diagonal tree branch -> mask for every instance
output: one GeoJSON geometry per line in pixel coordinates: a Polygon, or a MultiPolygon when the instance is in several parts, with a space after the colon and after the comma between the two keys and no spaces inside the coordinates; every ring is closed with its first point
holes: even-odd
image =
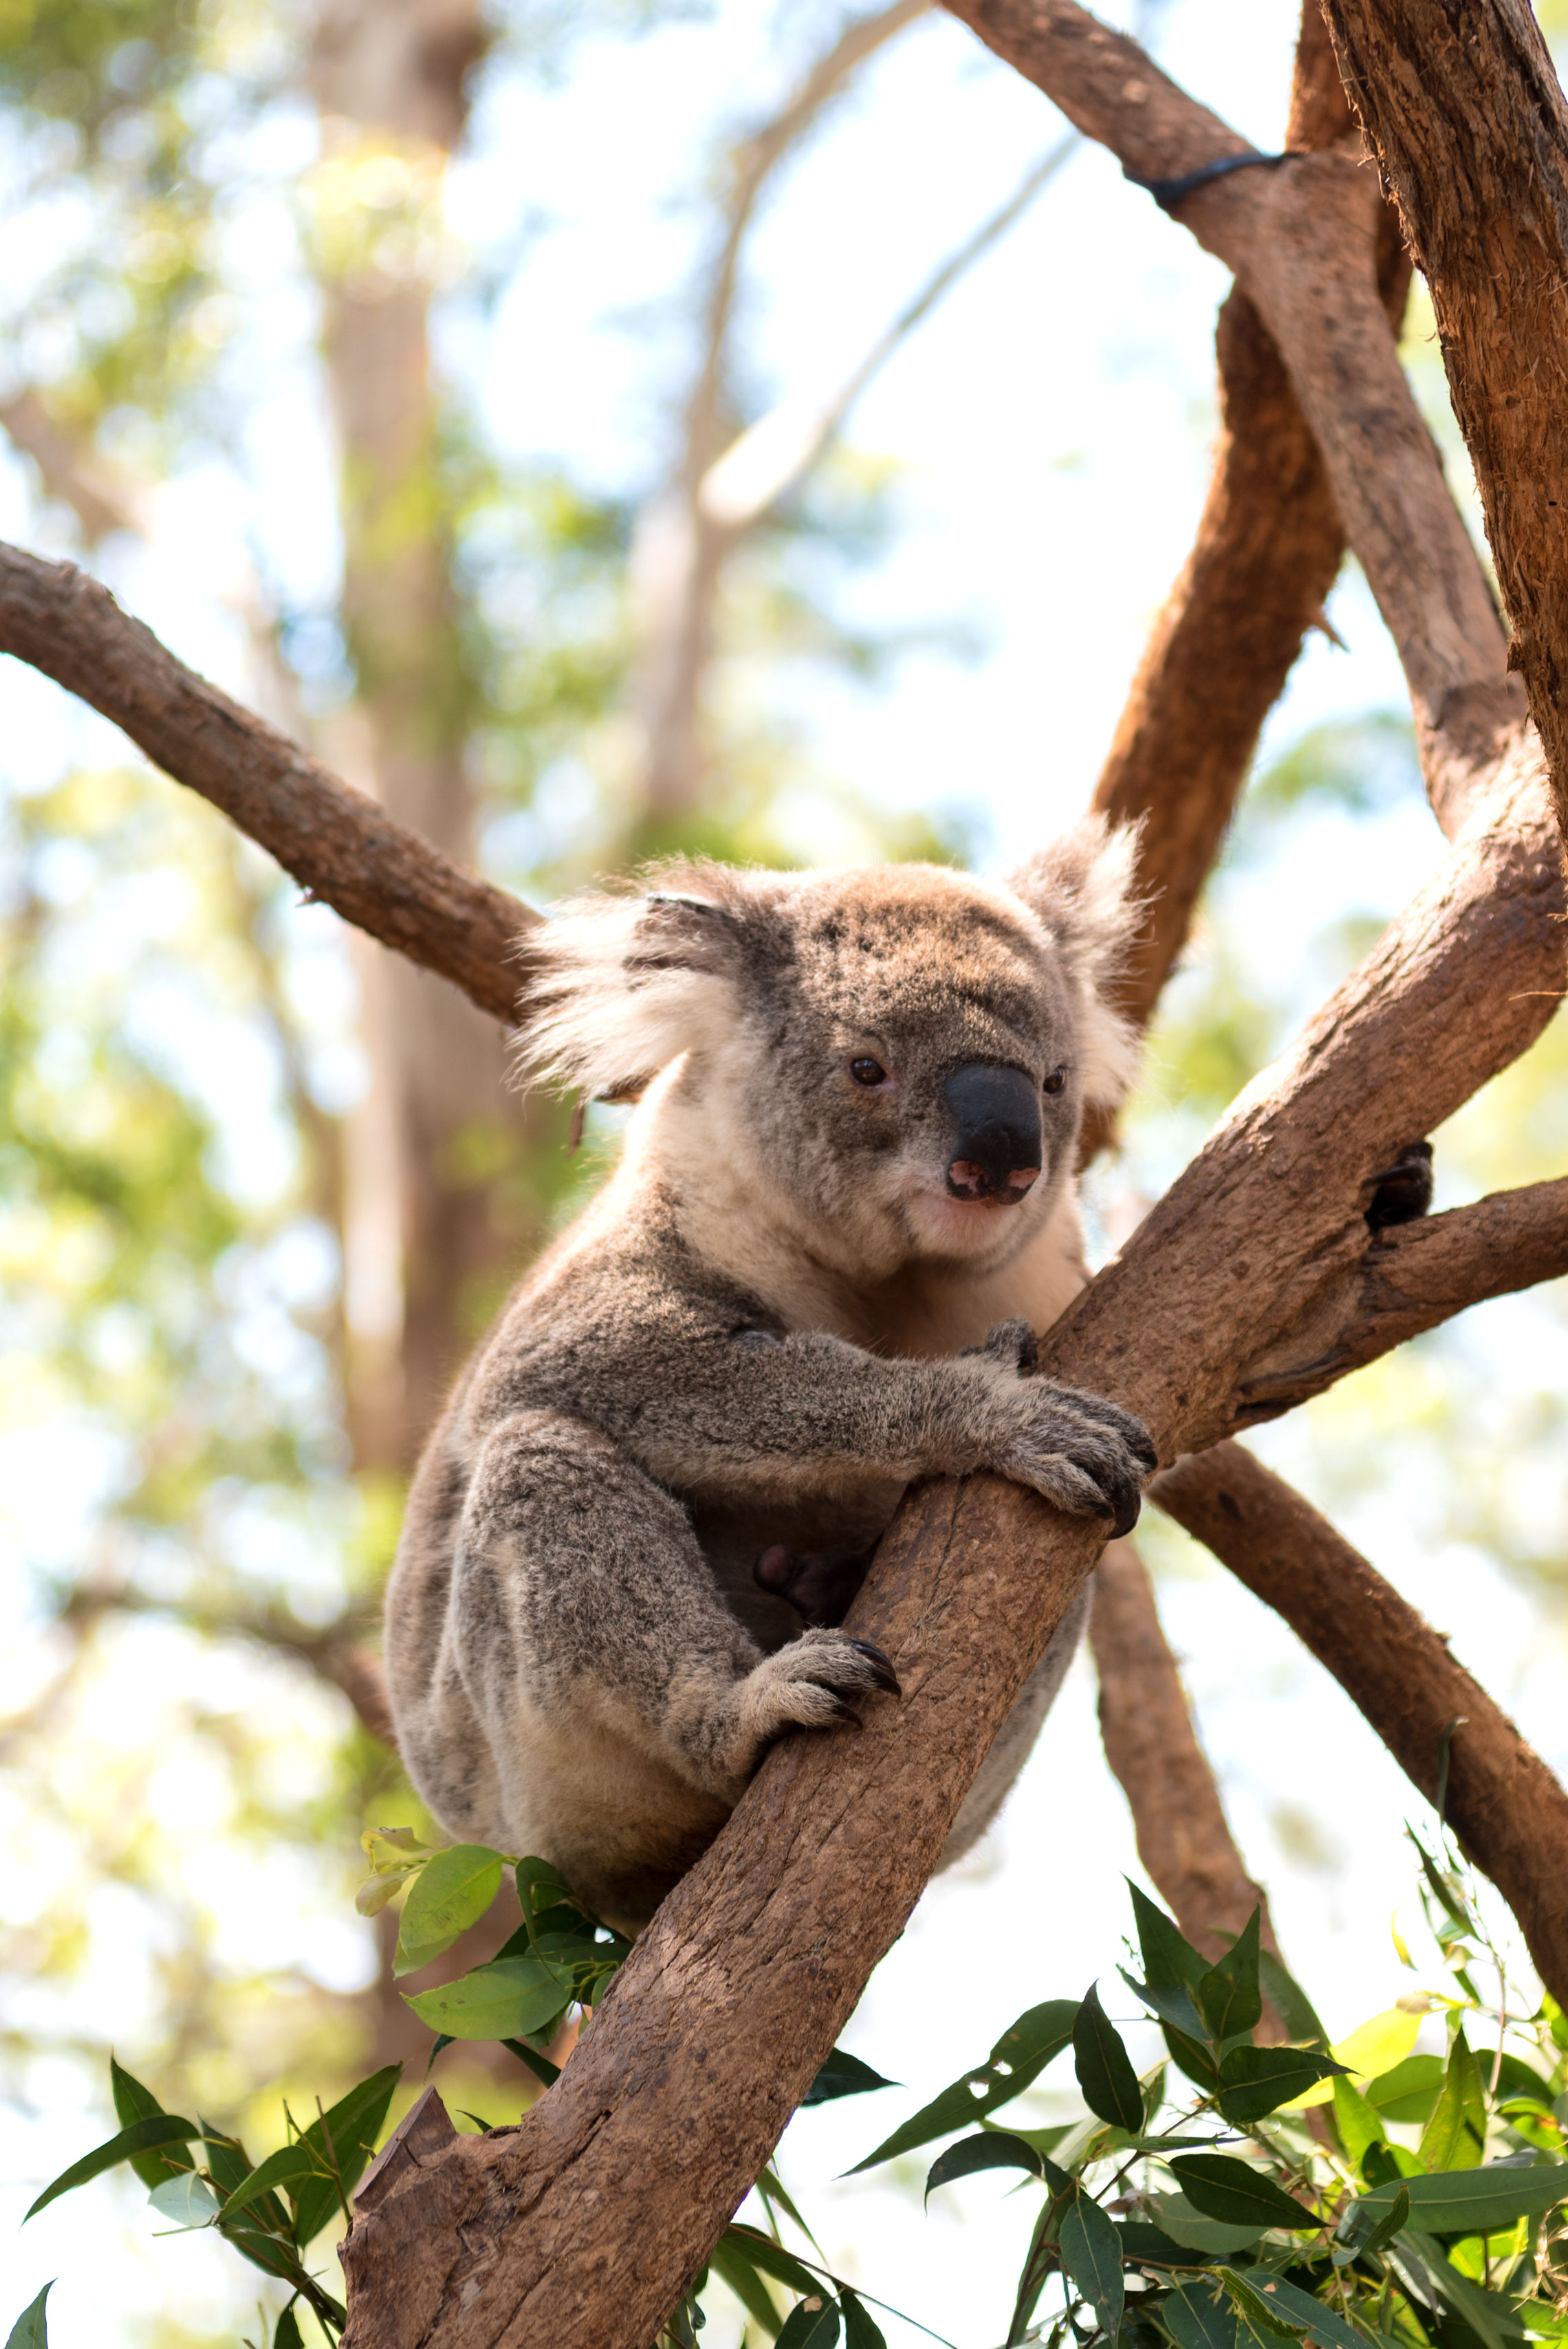
{"type": "Polygon", "coordinates": [[[0,543],[0,648],[40,669],[120,727],[156,765],[207,799],[274,856],[305,891],[393,949],[449,980],[502,1021],[514,1019],[522,973],[518,939],[536,917],[517,899],[473,876],[336,778],[286,737],[181,664],[144,625],[122,612],[108,590],[71,564],[46,562],[0,543]]]}
{"type": "Polygon", "coordinates": [[[1447,1643],[1320,1515],[1238,1444],[1225,1443],[1199,1458],[1181,1461],[1156,1479],[1150,1495],[1284,1619],[1353,1699],[1427,1800],[1437,1799],[1446,1732],[1450,1733],[1446,1813],[1471,1857],[1497,1884],[1519,1921],[1542,1978],[1561,2002],[1568,1992],[1568,1794],[1499,1708],[1449,1652],[1447,1643]]]}
{"type": "Polygon", "coordinates": [[[1263,1946],[1278,1957],[1265,1890],[1249,1877],[1231,1834],[1213,1774],[1197,1739],[1174,1657],[1162,1631],[1148,1572],[1130,1541],[1109,1543],[1096,1571],[1090,1635],[1099,1682],[1099,1722],[1109,1764],[1129,1799],[1140,1857],[1188,1940],[1217,1961],[1260,1904],[1263,1946]]]}

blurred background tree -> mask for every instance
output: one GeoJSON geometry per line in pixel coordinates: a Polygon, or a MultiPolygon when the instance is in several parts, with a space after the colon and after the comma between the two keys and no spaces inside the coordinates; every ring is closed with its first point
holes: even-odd
{"type": "MultiPolygon", "coordinates": [[[[535,901],[676,846],[772,862],[935,854],[997,865],[1083,804],[1149,616],[1182,554],[1202,485],[1216,272],[957,29],[909,0],[882,10],[509,0],[5,0],[0,7],[5,534],[88,561],[175,645],[423,832],[535,901]]],[[[562,1108],[507,1089],[505,1038],[454,994],[296,903],[268,862],[36,678],[6,667],[0,1235],[5,1524],[16,1553],[0,1672],[0,1804],[7,1824],[4,2175],[18,2188],[63,2166],[100,2104],[108,2044],[157,2086],[273,2139],[281,2098],[429,2046],[389,1981],[387,1935],[351,1911],[361,1827],[418,1821],[360,1669],[411,1463],[449,1376],[512,1278],[614,1152],[616,1112],[594,1109],[574,1156],[562,1108]]],[[[1433,855],[1396,672],[1354,576],[1301,668],[1160,1026],[1122,1157],[1093,1178],[1102,1237],[1119,1237],[1433,855]]],[[[1560,1299],[1501,1303],[1361,1375],[1261,1442],[1429,1611],[1451,1596],[1465,1653],[1558,1764],[1568,1753],[1545,1697],[1568,1592],[1560,1299]]],[[[1150,1539],[1226,1792],[1298,1967],[1352,1962],[1344,1927],[1405,1799],[1359,1724],[1223,1578],[1169,1528],[1150,1539]]],[[[230,2342],[249,2319],[216,2245],[148,2248],[139,2215],[54,2314],[57,2341],[230,2342]]],[[[1563,1026],[1438,1137],[1444,1203],[1564,1164],[1563,1026]]],[[[1154,26],[1189,82],[1274,144],[1296,10],[1168,0],[1154,26]]],[[[921,1914],[1030,1919],[1018,1871],[1042,1815],[1026,1787],[1001,1833],[921,1914]]],[[[1053,1933],[1102,1961],[1127,1836],[1111,1787],[1076,1822],[1104,1902],[1053,1933]]],[[[918,2000],[918,1924],[861,2011],[891,2052],[918,2000]]],[[[512,2118],[528,2088],[443,2056],[448,2103],[512,2118]]],[[[1452,462],[1459,449],[1418,305],[1410,365],[1452,462]]],[[[1091,1737],[1081,1685],[1051,1738],[1091,1737]]],[[[859,2185],[844,2226],[881,2223],[859,2185]]]]}

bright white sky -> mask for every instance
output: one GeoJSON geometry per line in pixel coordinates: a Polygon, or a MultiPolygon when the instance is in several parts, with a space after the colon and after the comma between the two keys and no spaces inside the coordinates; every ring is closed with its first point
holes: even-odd
{"type": "MultiPolygon", "coordinates": [[[[882,695],[819,683],[799,702],[821,766],[899,806],[964,803],[984,816],[986,862],[1020,853],[1084,804],[1149,625],[1189,546],[1213,424],[1212,325],[1226,276],[1098,150],[1087,150],[891,365],[851,421],[850,439],[900,465],[908,528],[857,594],[878,622],[961,618],[985,647],[973,665],[916,656],[882,695]]],[[[631,489],[646,481],[667,426],[658,395],[679,384],[680,347],[658,313],[693,260],[692,208],[715,124],[767,107],[785,84],[774,42],[829,16],[722,0],[713,22],[678,26],[634,44],[589,43],[556,87],[504,75],[490,88],[451,192],[454,224],[489,264],[521,242],[487,333],[459,316],[445,345],[509,451],[559,454],[599,483],[631,489]]],[[[753,249],[748,314],[765,400],[829,392],[934,265],[1009,191],[1063,126],[1042,99],[939,13],[889,50],[782,182],[753,249]]],[[[1404,1780],[1289,1634],[1222,1573],[1167,1583],[1164,1604],[1248,1859],[1270,1886],[1282,1942],[1338,2035],[1408,1986],[1377,1921],[1410,1882],[1398,1827],[1412,1804],[1404,1780]],[[1311,1865],[1281,1818],[1305,1811],[1324,1853],[1311,1865]]],[[[1111,2013],[1129,2010],[1111,1967],[1128,1916],[1119,1874],[1136,1867],[1124,1807],[1099,1757],[1090,1675],[1080,1662],[1004,1824],[975,1862],[933,1889],[874,1982],[847,2043],[924,2096],[974,2059],[1025,2004],[1081,1992],[1098,1967],[1111,2013]]],[[[303,321],[280,238],[261,216],[234,228],[258,316],[277,323],[275,389],[249,435],[250,492],[210,469],[163,494],[155,552],[110,562],[120,590],[190,657],[244,690],[239,631],[212,598],[238,576],[243,529],[297,596],[322,594],[336,560],[317,386],[293,355],[303,321]]],[[[1029,2216],[987,2178],[942,2197],[926,2221],[872,2181],[821,2189],[913,2105],[887,2095],[800,2116],[785,2146],[785,2175],[849,2270],[967,2349],[1001,2338],[1029,2216]]],[[[1411,1557],[1398,1511],[1370,1505],[1363,1538],[1440,1624],[1462,1627],[1465,1658],[1549,1753],[1568,1763],[1561,1709],[1532,1656],[1532,1614],[1515,1588],[1470,1556],[1411,1557]]],[[[1282,141],[1295,0],[1168,0],[1157,43],[1166,66],[1262,149],[1282,141]]],[[[30,2226],[9,2271],[16,2306],[49,2273],[76,2272],[57,2297],[57,2349],[123,2342],[178,2270],[197,2322],[219,2269],[203,2244],[154,2245],[154,2263],[82,2275],[76,2203],[30,2226]]],[[[1401,899],[1439,845],[1425,816],[1387,827],[1370,888],[1333,826],[1269,885],[1258,916],[1284,957],[1335,913],[1401,899]]],[[[1325,717],[1403,704],[1398,667],[1364,589],[1351,580],[1332,606],[1347,652],[1315,639],[1269,731],[1281,743],[1325,717]]],[[[107,730],[65,719],[54,692],[11,672],[0,678],[0,730],[15,779],[43,778],[71,744],[103,750],[107,730]]],[[[45,544],[20,466],[0,459],[0,533],[45,544]]],[[[286,119],[270,132],[275,170],[309,161],[305,124],[286,119]]],[[[26,2166],[67,2160],[82,2140],[67,2127],[26,2166]]]]}

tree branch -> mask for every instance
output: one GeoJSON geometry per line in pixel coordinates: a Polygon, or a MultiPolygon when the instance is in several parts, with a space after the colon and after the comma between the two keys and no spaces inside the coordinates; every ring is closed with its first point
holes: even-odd
{"type": "Polygon", "coordinates": [[[1568,1275],[1568,1177],[1491,1195],[1472,1206],[1372,1234],[1360,1257],[1326,1288],[1281,1346],[1251,1371],[1240,1390],[1242,1415],[1249,1425],[1278,1415],[1417,1334],[1443,1323],[1475,1303],[1568,1275]]]}
{"type": "Polygon", "coordinates": [[[1260,1904],[1264,1946],[1278,1956],[1264,1889],[1247,1875],[1221,1805],[1214,1776],[1196,1737],[1176,1661],[1162,1631],[1149,1575],[1132,1544],[1122,1540],[1109,1544],[1096,1571],[1090,1635],[1099,1682],[1099,1722],[1108,1760],[1130,1803],[1140,1857],[1188,1940],[1217,1961],[1260,1904]]]}
{"type": "Polygon", "coordinates": [[[351,790],[288,739],[181,664],[144,625],[122,612],[108,591],[72,564],[50,563],[0,543],[0,649],[40,669],[120,727],[157,766],[211,802],[276,859],[306,891],[382,943],[447,978],[500,1020],[512,1020],[523,976],[521,935],[537,917],[521,902],[464,871],[418,835],[392,820],[366,795],[351,790]]]}
{"type": "MultiPolygon", "coordinates": [[[[1210,485],[1192,552],[1156,624],[1123,711],[1091,804],[1116,823],[1140,823],[1138,881],[1150,910],[1120,984],[1119,1008],[1142,1028],[1187,938],[1193,907],[1212,866],[1267,716],[1323,607],[1345,555],[1345,533],[1318,448],[1272,337],[1248,296],[1236,288],[1222,306],[1216,337],[1222,423],[1210,485]]],[[[1305,0],[1287,137],[1292,149],[1328,145],[1351,126],[1317,0],[1305,0]]],[[[1411,273],[1390,209],[1385,206],[1377,226],[1377,285],[1392,327],[1402,318],[1411,273]]],[[[1109,1116],[1085,1135],[1086,1160],[1110,1136],[1109,1116]]]]}
{"type": "MultiPolygon", "coordinates": [[[[1290,157],[1270,168],[1235,171],[1164,202],[1205,247],[1231,266],[1274,338],[1321,450],[1345,527],[1396,644],[1410,686],[1428,789],[1451,831],[1524,714],[1524,698],[1505,673],[1505,644],[1486,579],[1442,477],[1440,463],[1402,370],[1376,285],[1376,190],[1348,144],[1290,157]]],[[[1110,31],[1072,0],[945,0],[985,42],[1043,90],[1079,129],[1114,151],[1130,177],[1166,186],[1215,161],[1250,152],[1244,140],[1171,80],[1127,36],[1110,31]]]]}
{"type": "Polygon", "coordinates": [[[1568,575],[1561,558],[1564,513],[1568,514],[1568,326],[1562,292],[1568,271],[1568,106],[1528,0],[1476,0],[1460,15],[1439,0],[1325,0],[1341,68],[1430,289],[1454,407],[1474,463],[1500,583],[1515,631],[1510,663],[1522,671],[1553,774],[1560,821],[1568,833],[1568,575]]]}
{"type": "Polygon", "coordinates": [[[1445,1637],[1433,1630],[1316,1511],[1239,1445],[1227,1442],[1162,1474],[1150,1495],[1283,1618],[1346,1690],[1426,1799],[1436,1800],[1445,1733],[1453,1724],[1445,1809],[1470,1855],[1496,1884],[1517,1918],[1542,1981],[1560,2002],[1568,2002],[1568,1794],[1487,1694],[1449,1653],[1445,1637]]]}

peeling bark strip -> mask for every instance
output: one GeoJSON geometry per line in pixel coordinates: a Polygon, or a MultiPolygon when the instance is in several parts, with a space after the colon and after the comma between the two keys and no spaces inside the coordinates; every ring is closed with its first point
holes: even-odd
{"type": "Polygon", "coordinates": [[[1502,595],[1513,626],[1512,664],[1522,670],[1552,770],[1560,819],[1568,832],[1568,570],[1562,554],[1568,513],[1568,106],[1527,0],[1325,0],[1340,66],[1431,291],[1454,407],[1474,462],[1502,595]]]}
{"type": "Polygon", "coordinates": [[[69,564],[46,562],[0,543],[0,648],[41,670],[113,721],[165,772],[206,798],[273,856],[308,893],[391,948],[447,978],[500,1020],[512,1020],[523,970],[517,942],[536,916],[518,900],[470,874],[387,814],[367,795],[351,790],[283,734],[181,664],[143,624],[122,612],[108,590],[69,564]]]}
{"type": "Polygon", "coordinates": [[[1521,1925],[1541,1978],[1560,2002],[1568,2002],[1568,1794],[1499,1708],[1449,1652],[1444,1639],[1315,1509],[1240,1446],[1227,1442],[1162,1474],[1150,1495],[1285,1619],[1352,1698],[1425,1798],[1435,1800],[1444,1731],[1453,1723],[1446,1811],[1470,1855],[1497,1885],[1521,1925]]]}

